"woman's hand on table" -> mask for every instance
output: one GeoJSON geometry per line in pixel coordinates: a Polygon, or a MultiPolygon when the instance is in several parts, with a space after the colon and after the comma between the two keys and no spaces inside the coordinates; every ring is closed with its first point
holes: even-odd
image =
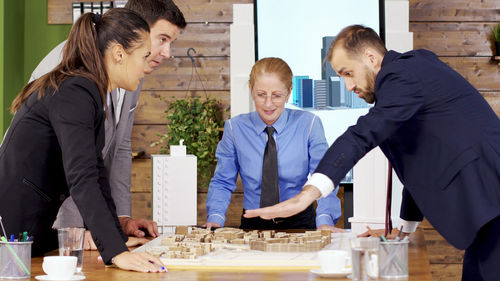
{"type": "Polygon", "coordinates": [[[144,252],[137,253],[129,252],[127,251],[117,255],[113,259],[113,264],[122,269],[127,270],[142,272],[167,272],[167,269],[160,259],[154,256],[144,252]]]}

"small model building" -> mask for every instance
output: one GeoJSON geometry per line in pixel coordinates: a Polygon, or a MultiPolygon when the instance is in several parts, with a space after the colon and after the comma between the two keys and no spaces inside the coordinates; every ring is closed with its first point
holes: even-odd
{"type": "Polygon", "coordinates": [[[304,233],[288,233],[280,232],[274,233],[274,231],[262,231],[260,237],[249,241],[250,249],[271,252],[306,252],[319,251],[331,242],[331,235],[330,231],[319,230],[317,231],[307,231],[304,233]]]}
{"type": "Polygon", "coordinates": [[[294,233],[276,232],[272,230],[246,232],[240,229],[232,228],[220,228],[213,231],[207,229],[193,228],[189,234],[188,227],[179,227],[175,234],[171,235],[165,235],[162,239],[162,246],[149,248],[146,251],[155,256],[161,256],[168,259],[195,259],[218,249],[230,249],[240,251],[256,250],[270,252],[311,252],[320,250],[330,243],[331,239],[331,232],[328,230],[306,231],[305,233],[294,233]]]}

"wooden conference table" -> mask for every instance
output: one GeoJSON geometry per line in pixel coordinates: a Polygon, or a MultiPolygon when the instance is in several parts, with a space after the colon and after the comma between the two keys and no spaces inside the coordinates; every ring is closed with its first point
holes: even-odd
{"type": "MultiPolygon", "coordinates": [[[[99,255],[98,251],[85,251],[84,258],[83,272],[86,277],[85,281],[105,280],[191,280],[195,281],[200,280],[214,281],[225,280],[229,281],[234,280],[243,280],[253,281],[264,280],[268,281],[275,280],[279,281],[310,280],[352,280],[339,278],[331,279],[321,278],[312,274],[308,271],[276,271],[262,270],[264,271],[249,270],[245,271],[241,270],[171,270],[166,273],[141,273],[122,270],[111,267],[106,267],[101,263],[96,260],[99,255]]],[[[410,236],[409,253],[409,278],[406,280],[413,280],[424,281],[431,280],[430,267],[423,232],[419,230],[410,236]]],[[[31,280],[36,280],[34,276],[44,275],[42,268],[43,257],[36,257],[32,259],[31,271],[31,280]]],[[[52,252],[51,255],[57,255],[57,252],[52,252]]]]}

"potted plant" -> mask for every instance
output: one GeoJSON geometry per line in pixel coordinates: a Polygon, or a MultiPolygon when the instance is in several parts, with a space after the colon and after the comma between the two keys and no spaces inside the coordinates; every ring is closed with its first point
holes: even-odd
{"type": "Polygon", "coordinates": [[[500,56],[500,23],[494,26],[492,32],[493,32],[493,36],[495,43],[496,52],[496,56],[500,56]]]}
{"type": "Polygon", "coordinates": [[[204,101],[196,97],[177,100],[171,103],[166,111],[167,126],[168,134],[159,135],[159,141],[152,143],[151,146],[156,146],[167,141],[167,145],[160,147],[160,153],[169,153],[169,146],[178,144],[182,138],[186,147],[187,153],[197,156],[198,187],[208,187],[214,171],[216,163],[215,152],[219,140],[219,136],[223,123],[223,111],[222,106],[216,99],[208,98],[204,101]]]}

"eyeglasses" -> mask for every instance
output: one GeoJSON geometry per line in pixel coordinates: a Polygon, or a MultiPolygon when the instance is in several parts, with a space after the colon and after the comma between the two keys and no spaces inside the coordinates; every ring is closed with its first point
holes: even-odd
{"type": "MultiPolygon", "coordinates": [[[[272,103],[277,104],[281,104],[286,102],[287,95],[281,94],[272,94],[270,97],[272,103]]],[[[255,102],[260,103],[265,103],[267,99],[269,96],[263,93],[257,93],[255,96],[255,102]]]]}

